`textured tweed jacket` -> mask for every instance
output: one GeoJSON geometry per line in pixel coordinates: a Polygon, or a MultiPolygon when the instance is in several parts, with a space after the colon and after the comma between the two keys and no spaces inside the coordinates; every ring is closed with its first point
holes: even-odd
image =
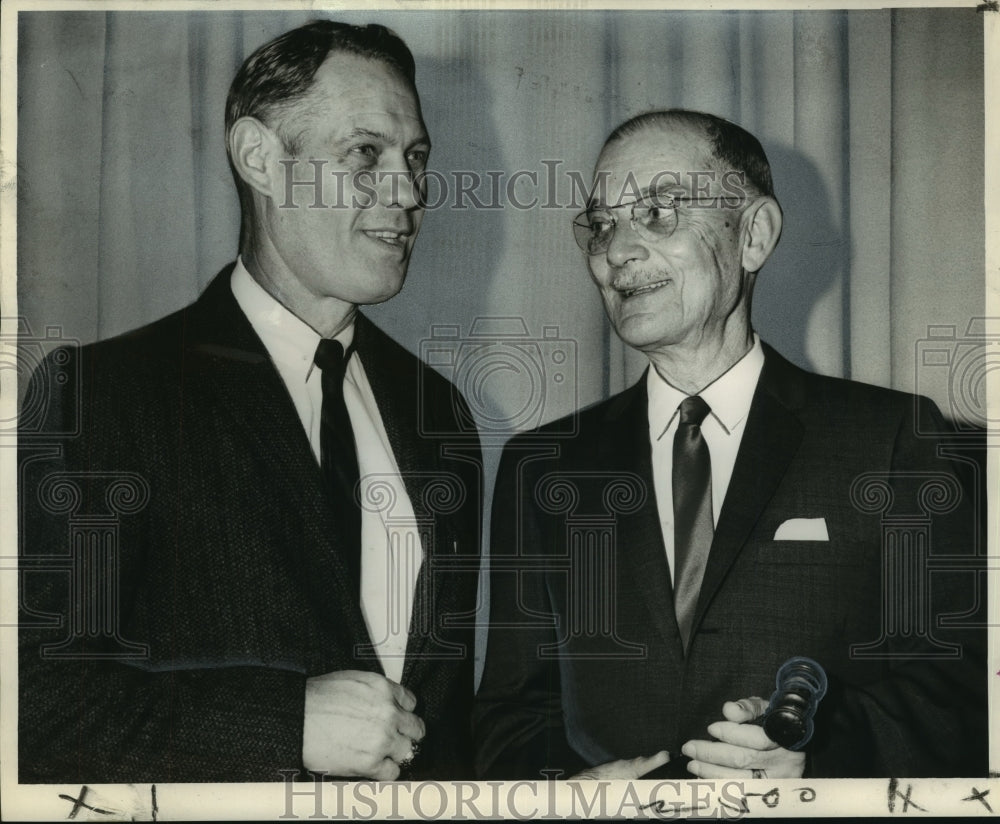
{"type": "MultiPolygon", "coordinates": [[[[36,373],[28,393],[44,410],[22,434],[20,468],[21,627],[20,632],[19,771],[21,782],[281,781],[279,770],[300,769],[305,679],[342,669],[382,670],[371,648],[357,594],[348,583],[335,517],[305,433],[280,377],[230,292],[228,266],[194,304],[158,322],[112,340],[53,354],[36,373]]],[[[359,313],[354,337],[424,537],[425,561],[420,573],[402,682],[418,696],[417,712],[427,723],[427,738],[408,778],[458,778],[469,773],[473,687],[473,631],[481,509],[481,462],[477,438],[465,402],[451,384],[391,340],[359,313]]]]}

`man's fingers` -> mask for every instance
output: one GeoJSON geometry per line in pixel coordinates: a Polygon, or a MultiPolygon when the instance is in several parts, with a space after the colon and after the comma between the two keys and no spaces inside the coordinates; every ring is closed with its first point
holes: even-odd
{"type": "MultiPolygon", "coordinates": [[[[332,672],[307,679],[307,684],[318,690],[337,690],[339,697],[350,696],[362,707],[396,706],[407,712],[412,712],[416,707],[418,702],[415,694],[405,687],[377,673],[354,670],[332,672]]],[[[361,717],[368,716],[364,712],[361,717]]]]}
{"type": "Polygon", "coordinates": [[[408,740],[421,741],[425,734],[425,725],[421,718],[409,712],[397,711],[396,730],[408,740]]]}
{"type": "Polygon", "coordinates": [[[753,770],[743,770],[726,767],[710,763],[693,760],[687,764],[687,770],[697,777],[708,779],[737,778],[767,778],[766,770],[760,770],[760,775],[755,775],[753,770]]]}
{"type": "Polygon", "coordinates": [[[680,751],[691,759],[687,767],[689,772],[698,777],[710,779],[740,777],[764,777],[770,772],[772,778],[802,776],[806,756],[782,748],[768,738],[761,726],[749,723],[766,713],[767,701],[758,697],[750,697],[723,704],[723,714],[727,720],[712,723],[706,728],[716,741],[688,740],[680,751]]]}
{"type": "Polygon", "coordinates": [[[408,712],[412,712],[417,707],[417,701],[416,697],[410,690],[395,682],[389,681],[393,689],[393,697],[397,705],[408,712]]]}
{"type": "Polygon", "coordinates": [[[729,722],[744,723],[755,720],[766,712],[768,702],[764,699],[755,696],[733,701],[725,702],[722,709],[723,715],[729,722]]]}
{"type": "Polygon", "coordinates": [[[668,751],[662,751],[651,756],[617,760],[589,768],[571,777],[572,780],[632,780],[637,779],[669,761],[670,757],[668,751]]]}
{"type": "Polygon", "coordinates": [[[404,710],[411,711],[417,706],[417,698],[410,690],[378,673],[359,670],[344,670],[328,673],[321,676],[316,676],[317,680],[351,682],[362,686],[379,695],[392,700],[404,710]]]}
{"type": "MultiPolygon", "coordinates": [[[[779,748],[769,752],[763,752],[738,748],[716,742],[687,742],[697,745],[689,750],[695,754],[687,766],[691,773],[701,778],[790,778],[802,776],[805,764],[805,754],[797,752],[792,752],[779,748]]],[[[686,744],[684,750],[689,751],[686,744]]]]}
{"type": "Polygon", "coordinates": [[[416,697],[409,690],[377,673],[352,670],[335,672],[309,678],[306,682],[303,739],[303,763],[310,769],[322,770],[338,775],[358,775],[379,780],[394,780],[398,775],[398,764],[413,756],[413,745],[424,737],[426,730],[423,720],[403,707],[417,707],[416,697]]]}
{"type": "Polygon", "coordinates": [[[394,781],[400,776],[400,768],[398,764],[390,758],[384,758],[378,766],[367,776],[377,781],[394,781]]]}
{"type": "Polygon", "coordinates": [[[352,670],[342,670],[311,677],[306,681],[322,689],[335,690],[341,695],[348,695],[368,703],[393,703],[396,699],[394,687],[398,686],[380,674],[366,671],[352,670]]]}
{"type": "Polygon", "coordinates": [[[721,767],[711,763],[703,762],[696,760],[691,760],[686,766],[687,770],[693,775],[699,778],[712,779],[729,778],[733,778],[733,768],[721,767]]]}
{"type": "Polygon", "coordinates": [[[693,760],[731,768],[748,769],[754,766],[758,766],[761,756],[761,751],[732,745],[727,743],[696,740],[685,742],[681,751],[693,760]]]}
{"type": "Polygon", "coordinates": [[[410,738],[403,735],[396,735],[387,753],[388,757],[398,764],[411,760],[415,754],[413,748],[414,743],[410,738]]]}
{"type": "Polygon", "coordinates": [[[752,724],[723,721],[710,724],[707,729],[708,733],[721,742],[755,750],[771,750],[777,748],[777,744],[768,738],[762,727],[752,724]]]}
{"type": "Polygon", "coordinates": [[[362,671],[349,671],[345,674],[352,676],[354,680],[367,686],[378,695],[392,701],[397,705],[408,712],[414,710],[417,705],[416,696],[407,688],[377,673],[362,671]]]}
{"type": "Polygon", "coordinates": [[[667,763],[670,761],[669,751],[663,750],[651,756],[645,757],[641,756],[631,760],[635,770],[635,777],[638,778],[667,763]]]}

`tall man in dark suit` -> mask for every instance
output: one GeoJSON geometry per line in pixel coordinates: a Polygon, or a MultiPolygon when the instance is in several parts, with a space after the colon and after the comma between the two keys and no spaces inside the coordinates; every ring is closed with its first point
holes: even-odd
{"type": "Polygon", "coordinates": [[[483,776],[539,777],[545,768],[607,778],[636,778],[670,761],[683,774],[714,778],[984,774],[986,767],[986,675],[979,635],[968,627],[976,602],[976,552],[971,511],[949,462],[938,458],[936,438],[919,435],[944,423],[928,400],[806,372],[787,362],[753,332],[750,315],[754,280],[778,241],[782,222],[765,153],[753,135],[715,116],[672,109],[627,121],[609,137],[597,162],[592,200],[573,226],[612,324],[624,342],[648,355],[651,367],[635,386],[580,413],[574,427],[562,421],[514,439],[505,450],[495,491],[491,551],[491,628],[476,712],[477,766],[483,776]],[[805,655],[825,667],[830,687],[815,716],[815,734],[804,750],[779,748],[758,724],[783,661],[805,655]]]}
{"type": "Polygon", "coordinates": [[[467,411],[455,388],[378,330],[356,307],[385,301],[400,290],[423,214],[417,180],[431,149],[414,84],[414,58],[399,38],[381,26],[356,27],[323,20],[291,31],[260,48],[241,67],[226,102],[227,148],[243,207],[239,255],[191,306],[133,333],[57,355],[35,374],[32,392],[48,400],[48,419],[21,462],[22,604],[20,658],[19,768],[21,782],[277,781],[304,768],[333,776],[381,779],[464,776],[471,762],[472,629],[454,618],[475,608],[476,573],[445,566],[474,567],[479,541],[480,461],[460,422],[467,411]],[[325,189],[293,183],[318,178],[325,189]]]}

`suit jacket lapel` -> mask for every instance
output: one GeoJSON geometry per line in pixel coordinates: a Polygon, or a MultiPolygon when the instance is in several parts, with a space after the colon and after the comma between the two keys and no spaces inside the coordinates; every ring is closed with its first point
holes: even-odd
{"type": "Polygon", "coordinates": [[[442,471],[439,439],[421,435],[418,411],[422,363],[407,353],[391,351],[397,346],[359,312],[355,324],[356,346],[374,395],[398,467],[415,515],[421,527],[430,527],[430,533],[421,528],[421,542],[424,556],[416,584],[402,680],[412,684],[416,666],[425,656],[436,634],[436,617],[449,611],[440,574],[433,575],[433,558],[454,540],[451,519],[435,516],[425,503],[425,490],[435,474],[442,471]],[[430,630],[419,620],[419,616],[430,616],[430,630]]]}
{"type": "Polygon", "coordinates": [[[803,390],[800,372],[764,343],[765,362],[750,410],[734,469],[716,529],[701,588],[694,628],[698,626],[710,603],[784,475],[800,444],[803,430],[801,422],[793,412],[802,406],[803,390]]]}
{"type": "Polygon", "coordinates": [[[644,483],[646,496],[645,504],[633,513],[618,516],[616,548],[620,583],[619,610],[630,608],[626,602],[632,592],[636,597],[634,601],[647,607],[650,621],[663,638],[666,646],[679,663],[684,656],[676,621],[670,576],[655,493],[648,419],[647,378],[645,372],[641,380],[611,403],[602,432],[603,438],[599,447],[600,467],[615,471],[628,463],[644,483]]]}
{"type": "Polygon", "coordinates": [[[290,552],[294,566],[303,570],[303,583],[315,608],[330,626],[359,641],[368,637],[359,602],[359,594],[354,591],[337,536],[339,529],[325,493],[323,477],[288,391],[261,342],[235,300],[229,287],[231,265],[218,275],[191,310],[185,325],[186,374],[204,382],[203,390],[217,397],[217,414],[229,416],[269,474],[260,479],[262,494],[279,495],[288,500],[289,518],[302,518],[303,531],[314,539],[301,546],[280,546],[273,550],[290,552]],[[281,484],[280,478],[295,480],[281,484]]]}
{"type": "Polygon", "coordinates": [[[308,440],[283,381],[274,367],[264,346],[239,308],[229,288],[229,269],[213,281],[194,307],[195,311],[186,327],[187,372],[200,376],[219,399],[219,413],[231,417],[234,424],[242,429],[254,451],[281,473],[296,472],[292,477],[315,477],[316,483],[290,485],[277,491],[289,494],[299,503],[319,492],[321,474],[309,446],[308,440]]]}
{"type": "Polygon", "coordinates": [[[395,363],[386,347],[386,338],[369,320],[359,313],[355,322],[355,338],[358,354],[361,358],[398,466],[409,496],[415,507],[422,501],[423,484],[419,476],[438,469],[438,441],[420,436],[417,406],[419,399],[420,363],[414,356],[402,363],[398,358],[395,363]]]}

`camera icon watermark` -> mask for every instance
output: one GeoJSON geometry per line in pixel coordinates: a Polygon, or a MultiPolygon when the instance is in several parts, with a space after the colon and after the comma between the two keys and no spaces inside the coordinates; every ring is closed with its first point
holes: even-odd
{"type": "MultiPolygon", "coordinates": [[[[1000,318],[975,317],[971,319],[963,335],[955,325],[932,325],[927,327],[927,336],[916,343],[916,392],[933,399],[942,406],[942,413],[952,421],[957,436],[981,436],[983,430],[1000,422],[997,412],[991,414],[988,406],[987,387],[990,373],[1000,369],[1000,318]]],[[[941,435],[939,428],[923,414],[919,402],[917,406],[917,435],[941,435]]]]}
{"type": "Polygon", "coordinates": [[[0,322],[0,368],[6,392],[16,386],[19,403],[3,404],[0,414],[0,443],[12,441],[16,434],[22,439],[36,437],[64,437],[78,434],[80,419],[77,396],[73,397],[71,407],[59,409],[58,418],[53,417],[53,390],[79,384],[79,363],[72,355],[72,349],[79,347],[81,341],[65,337],[59,326],[46,326],[43,334],[35,335],[25,317],[5,317],[0,322]]]}
{"type": "MultiPolygon", "coordinates": [[[[519,317],[481,317],[475,319],[467,336],[458,325],[433,325],[430,337],[420,342],[420,357],[451,380],[466,399],[469,410],[457,404],[453,410],[463,434],[480,437],[485,441],[504,439],[517,432],[530,431],[556,417],[563,422],[554,430],[546,433],[547,437],[573,435],[576,431],[578,368],[576,341],[561,336],[557,325],[543,325],[540,335],[531,335],[524,320],[519,317]]],[[[429,411],[439,399],[422,396],[419,401],[421,434],[434,437],[454,437],[454,432],[440,430],[429,411]]]]}

